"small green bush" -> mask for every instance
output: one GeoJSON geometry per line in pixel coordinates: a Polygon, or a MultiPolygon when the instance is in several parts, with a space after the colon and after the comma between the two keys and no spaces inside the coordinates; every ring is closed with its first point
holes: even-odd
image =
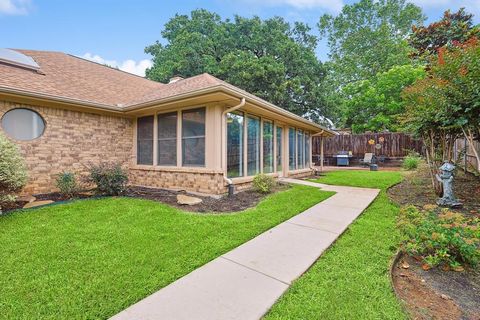
{"type": "Polygon", "coordinates": [[[15,200],[14,194],[22,189],[25,185],[27,181],[27,169],[24,161],[16,145],[5,137],[1,132],[0,134],[0,213],[1,211],[1,203],[15,200]]]}
{"type": "Polygon", "coordinates": [[[409,255],[421,257],[426,265],[433,267],[443,265],[447,265],[454,269],[463,266],[477,266],[480,260],[480,229],[478,228],[480,220],[477,218],[467,218],[459,213],[445,210],[439,215],[429,210],[420,211],[415,206],[407,206],[400,211],[398,223],[399,228],[404,237],[403,248],[409,255]]]}
{"type": "Polygon", "coordinates": [[[253,187],[255,191],[262,193],[269,193],[273,191],[271,190],[275,187],[276,183],[274,178],[265,174],[258,174],[254,177],[253,182],[253,187]]]}
{"type": "Polygon", "coordinates": [[[127,172],[123,169],[121,165],[117,163],[102,163],[98,165],[93,165],[89,167],[90,175],[88,180],[96,185],[96,190],[98,194],[113,196],[122,194],[125,191],[128,180],[127,172]]]}
{"type": "Polygon", "coordinates": [[[413,170],[417,169],[420,163],[421,159],[419,156],[411,155],[409,155],[405,157],[402,163],[402,167],[407,170],[413,170]]]}
{"type": "Polygon", "coordinates": [[[59,174],[56,179],[56,186],[60,191],[61,194],[65,196],[70,198],[74,196],[78,191],[79,189],[76,178],[74,173],[65,171],[59,174]]]}

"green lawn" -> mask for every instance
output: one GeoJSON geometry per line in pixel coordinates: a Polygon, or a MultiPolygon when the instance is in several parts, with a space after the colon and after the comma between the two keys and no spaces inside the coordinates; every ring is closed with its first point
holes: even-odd
{"type": "Polygon", "coordinates": [[[153,201],[125,198],[107,198],[96,200],[84,200],[62,205],[57,205],[0,216],[0,319],[7,319],[80,319],[107,318],[222,254],[332,195],[316,188],[301,186],[294,186],[288,190],[269,196],[256,207],[240,213],[223,215],[191,214],[153,201]]]}
{"type": "Polygon", "coordinates": [[[407,319],[392,290],[388,274],[389,262],[396,250],[399,238],[399,234],[395,226],[395,218],[398,212],[398,207],[389,201],[385,191],[389,187],[401,181],[401,172],[339,171],[327,173],[325,177],[315,180],[322,183],[353,186],[382,188],[381,193],[365,212],[350,227],[307,273],[297,280],[264,318],[269,319],[379,319],[407,319]]]}

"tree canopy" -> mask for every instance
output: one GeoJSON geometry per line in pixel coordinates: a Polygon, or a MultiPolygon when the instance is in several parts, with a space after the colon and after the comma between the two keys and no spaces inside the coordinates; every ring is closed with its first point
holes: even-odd
{"type": "Polygon", "coordinates": [[[297,22],[291,25],[279,17],[263,20],[258,17],[248,18],[237,16],[232,21],[228,19],[224,20],[218,15],[203,9],[192,11],[190,15],[177,15],[168,22],[161,34],[167,42],[164,46],[158,41],[144,50],[153,56],[154,66],[146,71],[146,75],[149,79],[164,82],[176,74],[187,77],[207,72],[281,107],[300,115],[306,115],[312,119],[319,121],[332,114],[332,110],[325,107],[323,102],[322,87],[325,74],[324,68],[315,55],[317,39],[306,24],[297,22]]]}
{"type": "Polygon", "coordinates": [[[445,46],[451,47],[457,44],[466,42],[473,37],[480,35],[480,31],[479,28],[474,26],[473,19],[473,14],[467,13],[463,7],[458,11],[452,14],[449,10],[444,12],[443,17],[438,21],[432,23],[427,26],[413,27],[412,33],[409,39],[409,44],[414,50],[411,57],[423,59],[428,59],[428,56],[432,55],[436,55],[439,49],[445,46]]]}
{"type": "MultiPolygon", "coordinates": [[[[471,142],[476,139],[480,139],[480,45],[475,37],[466,42],[450,48],[443,47],[439,51],[438,57],[431,56],[429,75],[424,79],[416,82],[402,93],[406,103],[406,112],[404,116],[404,121],[411,132],[423,137],[427,147],[427,152],[434,168],[438,167],[442,160],[453,160],[453,144],[456,138],[462,135],[471,142]]],[[[475,155],[479,161],[476,170],[480,171],[480,155],[474,150],[475,155]]]]}
{"type": "Polygon", "coordinates": [[[413,25],[422,23],[425,19],[420,8],[403,0],[360,0],[359,2],[344,6],[342,10],[337,16],[325,15],[321,17],[318,26],[322,36],[327,38],[330,51],[330,65],[332,69],[331,76],[338,85],[345,85],[354,81],[371,79],[381,72],[387,71],[396,65],[410,64],[409,55],[410,49],[406,40],[413,25]]]}
{"type": "Polygon", "coordinates": [[[404,102],[401,97],[402,91],[407,87],[411,85],[417,80],[425,77],[425,72],[423,67],[414,67],[410,65],[396,66],[386,72],[380,73],[373,79],[360,81],[355,82],[346,86],[344,91],[348,98],[345,103],[345,108],[342,114],[344,118],[343,123],[352,128],[354,133],[359,133],[367,131],[379,132],[384,131],[397,131],[401,130],[402,126],[399,116],[405,112],[405,107],[404,102]]]}

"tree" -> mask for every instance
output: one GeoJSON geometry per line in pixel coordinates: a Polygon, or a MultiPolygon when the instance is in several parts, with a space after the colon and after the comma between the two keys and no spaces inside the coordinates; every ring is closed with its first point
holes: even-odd
{"type": "Polygon", "coordinates": [[[458,12],[452,13],[449,10],[445,11],[443,17],[438,21],[434,22],[427,26],[416,27],[415,25],[412,29],[412,33],[409,38],[409,45],[416,50],[412,53],[412,57],[416,59],[426,60],[431,55],[436,55],[439,49],[446,46],[451,47],[459,43],[463,43],[474,37],[478,36],[480,33],[478,26],[475,27],[473,23],[473,15],[466,12],[464,8],[460,8],[458,12]]]}
{"type": "MultiPolygon", "coordinates": [[[[432,66],[432,74],[436,77],[441,79],[445,84],[444,89],[442,93],[448,103],[448,109],[446,110],[451,116],[453,122],[452,125],[460,129],[470,144],[475,140],[480,140],[480,43],[474,36],[464,43],[458,44],[450,49],[442,48],[439,52],[438,62],[432,66]]],[[[477,160],[477,166],[476,170],[480,173],[480,156],[477,150],[473,148],[473,152],[477,160]]]]}
{"type": "Polygon", "coordinates": [[[386,72],[380,73],[373,79],[360,81],[355,82],[346,86],[344,91],[348,98],[345,103],[345,109],[343,113],[344,118],[343,123],[352,128],[354,133],[359,133],[367,131],[379,132],[384,131],[399,131],[402,127],[399,116],[405,112],[405,106],[401,96],[403,89],[411,85],[417,80],[425,77],[425,70],[421,67],[414,67],[410,65],[396,66],[386,72]]]}
{"type": "Polygon", "coordinates": [[[409,64],[409,47],[406,39],[411,29],[414,24],[422,23],[425,19],[420,8],[403,0],[362,0],[356,3],[344,6],[340,14],[333,16],[327,14],[321,17],[318,26],[322,36],[327,38],[330,51],[329,56],[331,60],[329,66],[334,70],[330,74],[336,85],[340,87],[352,82],[374,78],[378,73],[387,71],[396,65],[402,65],[409,64]]]}
{"type": "Polygon", "coordinates": [[[306,24],[296,22],[293,26],[278,17],[263,20],[258,17],[246,18],[235,16],[234,21],[224,20],[217,14],[202,9],[193,11],[189,15],[177,15],[166,24],[162,34],[168,43],[164,46],[158,41],[144,50],[153,56],[154,66],[145,72],[149,79],[165,82],[174,75],[192,76],[207,72],[281,107],[300,115],[307,115],[314,120],[320,121],[323,116],[329,117],[333,112],[326,108],[321,93],[325,70],[315,54],[317,38],[310,34],[310,29],[306,24]]]}
{"type": "MultiPolygon", "coordinates": [[[[427,147],[427,160],[430,164],[434,186],[439,189],[433,175],[443,160],[453,161],[453,146],[456,139],[463,134],[471,143],[480,137],[480,46],[476,38],[472,38],[465,43],[457,44],[450,48],[445,47],[439,48],[438,56],[430,56],[429,77],[416,82],[411,86],[405,89],[403,96],[406,102],[406,112],[404,118],[404,122],[411,131],[422,137],[427,147]]],[[[474,151],[479,166],[475,169],[480,172],[480,158],[478,153],[474,151]]]]}

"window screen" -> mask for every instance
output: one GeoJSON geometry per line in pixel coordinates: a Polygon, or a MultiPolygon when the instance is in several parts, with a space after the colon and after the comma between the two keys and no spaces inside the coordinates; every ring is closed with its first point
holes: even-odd
{"type": "Polygon", "coordinates": [[[160,114],[158,116],[157,122],[158,126],[158,165],[169,166],[177,166],[177,112],[172,112],[174,113],[160,114]]]}
{"type": "Polygon", "coordinates": [[[205,166],[205,117],[206,115],[205,108],[190,110],[182,112],[182,162],[183,166],[205,166]]]}
{"type": "Polygon", "coordinates": [[[149,165],[153,165],[153,132],[154,116],[145,116],[137,119],[137,164],[149,165]]]}

